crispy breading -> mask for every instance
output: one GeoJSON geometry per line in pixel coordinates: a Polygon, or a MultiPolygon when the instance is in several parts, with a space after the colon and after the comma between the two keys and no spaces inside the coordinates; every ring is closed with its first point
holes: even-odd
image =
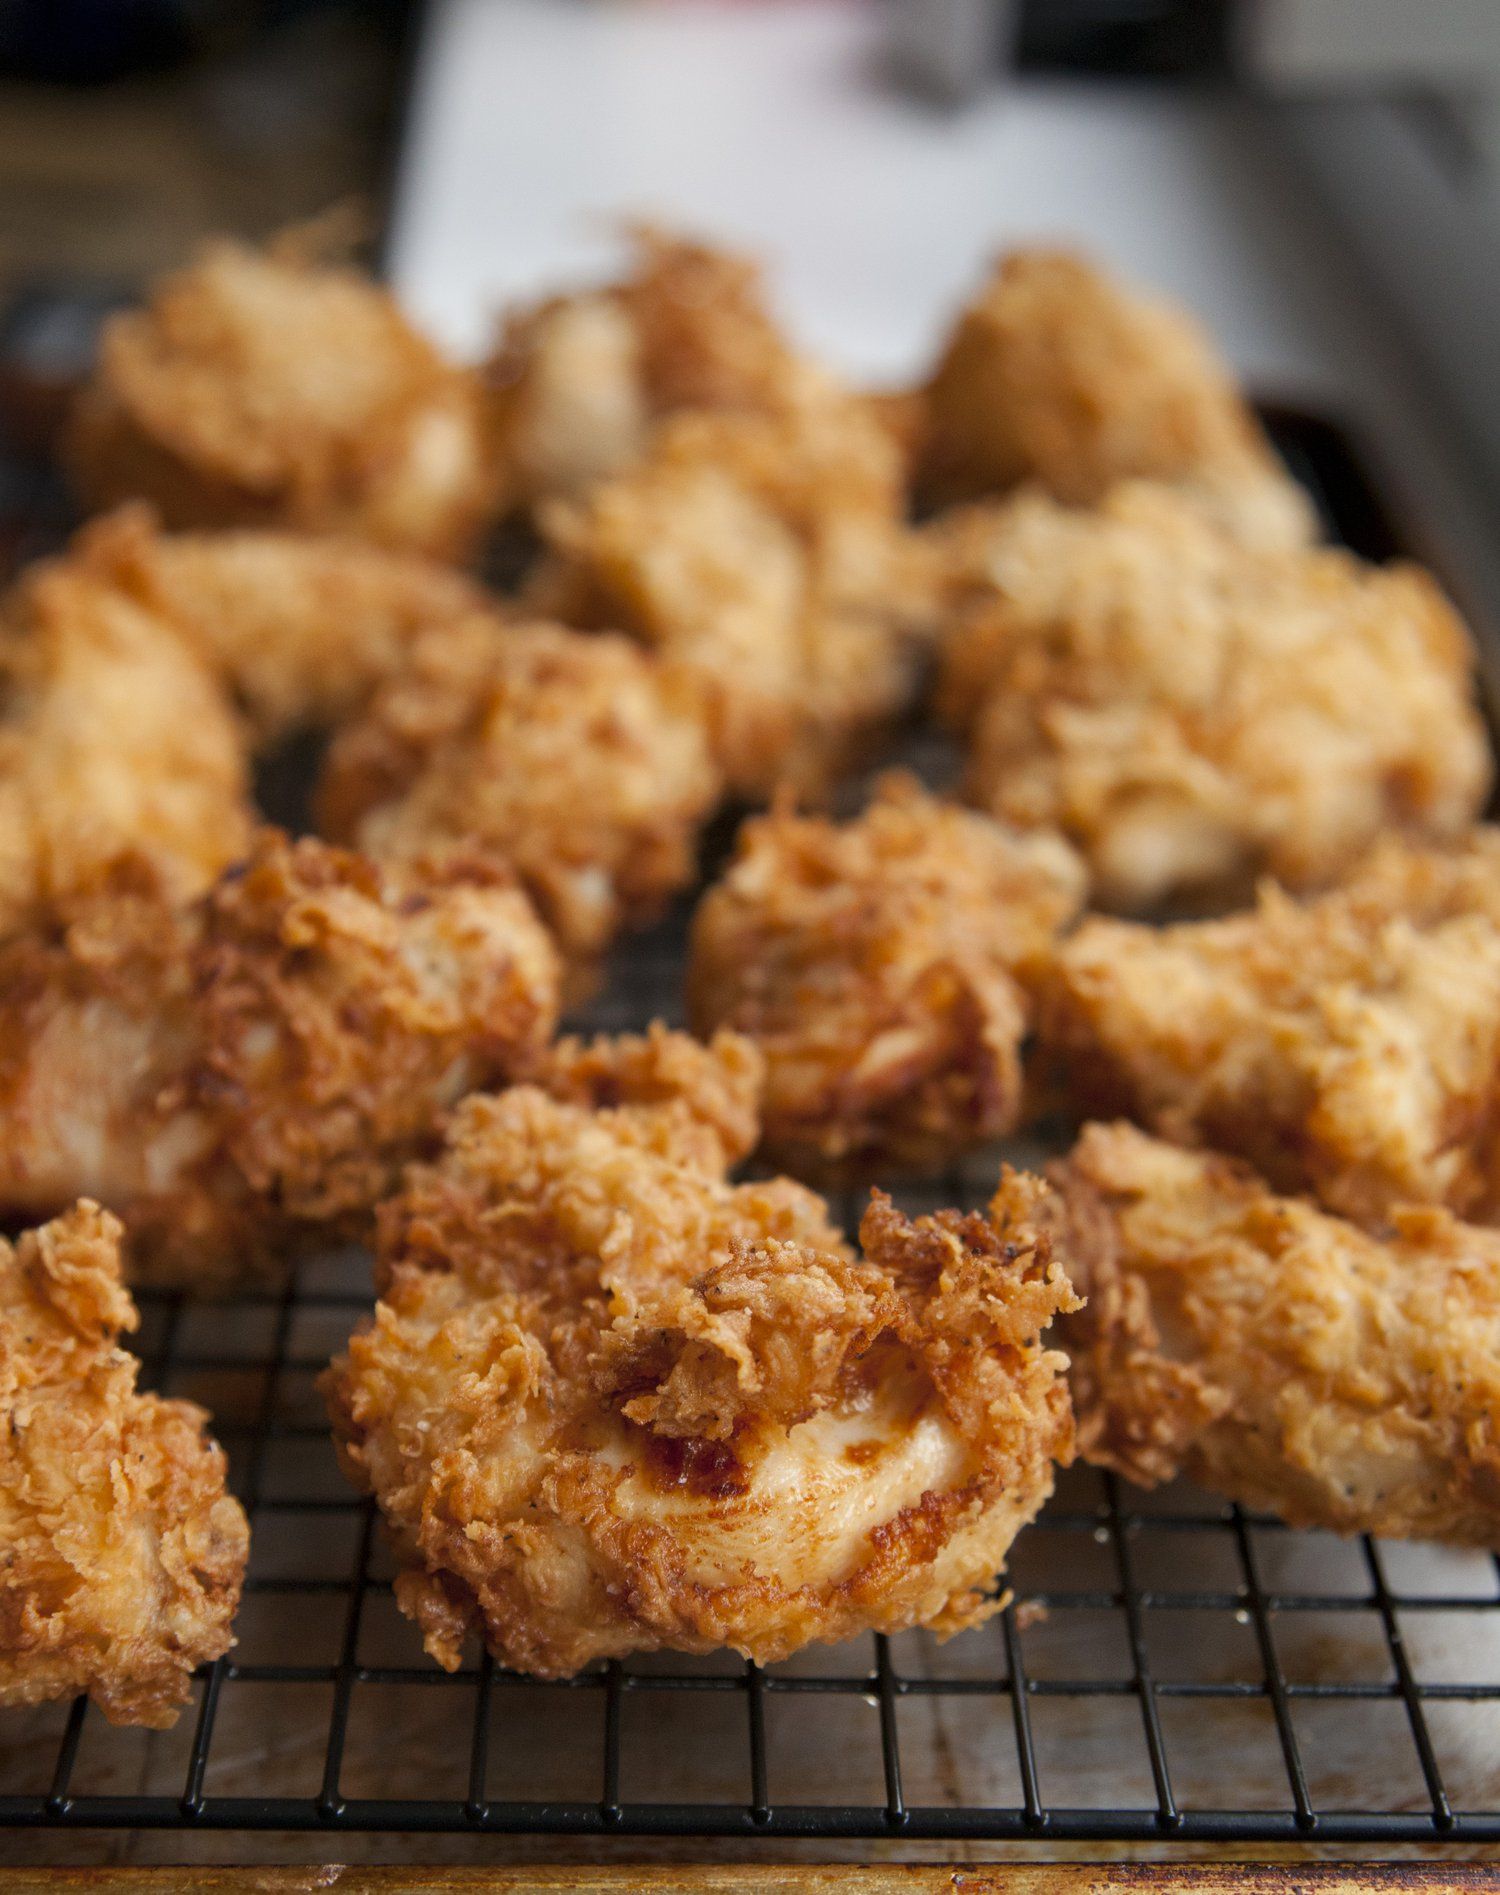
{"type": "Polygon", "coordinates": [[[282,527],[346,534],[443,558],[466,558],[494,505],[479,374],[448,363],[401,315],[391,298],[361,273],[310,254],[311,245],[294,233],[265,252],[222,238],[206,244],[190,264],[155,283],[144,306],[111,317],[103,330],[99,362],[73,413],[68,452],[77,485],[94,508],[137,497],[151,500],[171,527],[282,527]]]}
{"type": "Polygon", "coordinates": [[[397,1603],[419,1623],[429,1652],[451,1670],[475,1631],[504,1664],[544,1676],[568,1676],[596,1658],[665,1647],[701,1653],[725,1645],[766,1663],[809,1642],[924,1623],[951,1632],[995,1610],[994,1584],[1016,1530],[1040,1508],[1073,1441],[1062,1359],[1039,1342],[1052,1315],[1075,1304],[1063,1270],[1037,1235],[1038,1181],[1008,1175],[987,1218],[946,1213],[911,1223],[878,1197],[863,1221],[864,1260],[853,1257],[816,1196],[785,1179],[733,1186],[660,1133],[663,1100],[592,1110],[528,1086],[464,1102],[438,1163],[416,1169],[381,1218],[379,1307],[324,1379],[345,1471],[378,1499],[397,1548],[397,1603]]]}
{"type": "Polygon", "coordinates": [[[1021,1045],[1031,1011],[1022,982],[1082,904],[1083,865],[1061,839],[1040,833],[1023,835],[928,795],[911,777],[887,776],[864,814],[845,824],[795,814],[788,806],[745,824],[725,876],[704,895],[693,922],[688,978],[689,1015],[699,1031],[726,1025],[750,1036],[765,1054],[764,1149],[798,1176],[829,1178],[940,1170],[961,1152],[1014,1129],[1021,1104],[1021,1045]]]}
{"type": "Polygon", "coordinates": [[[1088,1304],[1064,1326],[1082,1455],[1147,1487],[1182,1473],[1249,1508],[1273,1512],[1294,1525],[1500,1548],[1500,1233],[1464,1224],[1437,1209],[1400,1209],[1384,1236],[1371,1235],[1299,1199],[1277,1197],[1250,1169],[1222,1156],[1181,1150],[1121,1124],[1091,1126],[1053,1176],[1064,1209],[1055,1236],[1088,1304]]]}
{"type": "Polygon", "coordinates": [[[122,873],[62,910],[51,930],[18,937],[0,951],[0,987],[8,1001],[0,1052],[0,1207],[40,1215],[86,1193],[125,1218],[134,1277],[217,1291],[250,1274],[278,1275],[301,1247],[364,1235],[375,1202],[395,1185],[402,1163],[432,1142],[441,1113],[471,1087],[501,1078],[536,1052],[556,1023],[558,976],[554,949],[519,888],[492,866],[452,859],[385,875],[352,854],[263,831],[250,854],[189,911],[178,908],[147,875],[122,873]]]}
{"type": "Polygon", "coordinates": [[[422,629],[495,607],[485,590],[449,565],[346,536],[247,530],[168,534],[159,531],[150,508],[133,504],[95,521],[75,540],[70,557],[179,629],[231,691],[261,744],[303,727],[330,727],[351,714],[378,683],[395,671],[422,629]]]}
{"type": "Polygon", "coordinates": [[[0,604],[0,938],[17,930],[53,900],[90,885],[123,852],[149,860],[169,892],[183,900],[195,895],[245,847],[252,825],[243,731],[216,680],[171,627],[65,557],[31,567],[0,604]]]}
{"type": "Polygon", "coordinates": [[[1127,291],[1082,257],[1058,250],[1022,249],[1001,258],[981,292],[958,318],[926,391],[925,459],[920,478],[929,493],[951,503],[1036,480],[1061,500],[1092,505],[1120,480],[1141,477],[1177,482],[1202,506],[1249,543],[1287,547],[1312,538],[1315,515],[1304,492],[1287,474],[1210,340],[1186,310],[1127,291]]]}
{"type": "Polygon", "coordinates": [[[12,1244],[0,1240],[0,1630],[0,1706],[29,1705],[86,1692],[113,1723],[169,1727],[188,1698],[193,1669],[229,1650],[250,1539],[244,1512],[225,1491],[225,1456],[205,1431],[206,1415],[194,1404],[137,1392],[138,1362],[117,1343],[139,1320],[120,1278],[120,1225],[87,1200],[12,1244]]]}
{"type": "Polygon", "coordinates": [[[691,675],[616,636],[583,634],[544,624],[504,625],[488,617],[473,617],[417,637],[403,665],[331,745],[319,797],[323,829],[385,861],[465,846],[511,865],[534,900],[569,962],[574,990],[590,986],[602,954],[622,927],[647,923],[695,872],[697,831],[718,800],[721,780],[708,755],[698,690],[691,675]]]}
{"type": "Polygon", "coordinates": [[[1328,1207],[1359,1222],[1380,1222],[1400,1203],[1435,1204],[1486,1220],[1500,1213],[1500,832],[1482,828],[1451,850],[1423,849],[1388,841],[1338,890],[1302,904],[1268,884],[1252,912],[1160,930],[1094,917],[1060,947],[1042,989],[1039,1026],[1052,1063],[1077,1105],[1091,1113],[1126,1112],[1175,1140],[1212,1145],[1250,1159],[1280,1189],[1313,1191],[1328,1207]]]}
{"type": "Polygon", "coordinates": [[[797,359],[763,306],[757,266],[742,257],[637,225],[630,230],[634,266],[617,282],[511,311],[487,373],[497,454],[512,504],[530,506],[551,497],[573,495],[621,471],[644,452],[653,426],[662,416],[683,409],[756,409],[773,400],[783,381],[797,371],[797,359]]]}
{"type": "Polygon", "coordinates": [[[1003,819],[1058,827],[1087,857],[1099,905],[1134,912],[1177,898],[1220,901],[1246,895],[1261,871],[1301,889],[1328,883],[1384,831],[1438,839],[1461,832],[1480,807],[1492,775],[1488,746],[1472,695],[1474,652],[1463,624],[1430,575],[1413,565],[1369,566],[1342,550],[1248,550],[1167,487],[1131,482],[1093,511],[1073,510],[1033,491],[995,510],[976,539],[968,522],[959,559],[966,593],[943,652],[942,710],[970,739],[970,798],[1003,819]]]}
{"type": "Polygon", "coordinates": [[[734,790],[758,797],[783,780],[809,796],[822,796],[911,702],[933,623],[931,553],[903,524],[900,461],[894,442],[864,404],[809,370],[773,411],[684,413],[662,424],[640,461],[584,498],[545,506],[540,521],[551,551],[530,582],[533,605],[571,624],[622,629],[692,670],[704,683],[715,753],[734,790]]]}

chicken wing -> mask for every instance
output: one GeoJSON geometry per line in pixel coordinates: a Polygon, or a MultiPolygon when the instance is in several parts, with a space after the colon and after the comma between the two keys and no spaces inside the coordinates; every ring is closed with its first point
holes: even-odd
{"type": "Polygon", "coordinates": [[[690,675],[618,637],[571,632],[546,624],[504,626],[481,616],[423,635],[364,713],[341,731],[331,747],[320,794],[323,827],[381,860],[398,860],[463,845],[511,865],[531,895],[569,962],[572,991],[587,991],[606,947],[621,928],[648,922],[695,871],[697,831],[718,800],[721,780],[708,755],[698,689],[690,675]]]}
{"type": "Polygon", "coordinates": [[[1232,1159],[1179,1149],[1118,1123],[1091,1126],[1053,1176],[1063,1210],[1055,1235],[1087,1303],[1065,1326],[1081,1454],[1147,1487],[1181,1473],[1251,1509],[1273,1512],[1293,1525],[1500,1547],[1500,1234],[1461,1223],[1441,1209],[1401,1209],[1378,1238],[1297,1199],[1277,1197],[1258,1176],[1232,1159]]]}
{"type": "Polygon", "coordinates": [[[1075,854],[1055,836],[1016,833],[928,795],[910,778],[891,776],[859,819],[841,825],[780,810],[745,824],[728,871],[704,896],[693,923],[688,981],[690,1019],[700,1031],[724,1025],[749,1035],[767,1058],[764,1149],[796,1175],[829,1178],[939,1170],[960,1153],[1014,1129],[1021,1103],[1020,1047],[1031,1013],[1022,981],[1081,905],[1085,874],[1075,854]]]}
{"type": "Polygon", "coordinates": [[[623,1075],[608,1105],[591,1108],[530,1085],[464,1102],[437,1163],[416,1169],[380,1218],[381,1303],[325,1380],[345,1470],[380,1502],[396,1546],[398,1604],[420,1624],[428,1650],[450,1670],[474,1631],[504,1664],[544,1676],[570,1675],[597,1658],[665,1647],[701,1653],[725,1645],[766,1663],[809,1642],[924,1623],[951,1632],[995,1610],[994,1581],[1016,1531],[1043,1503],[1073,1435],[1060,1357],[1040,1345],[1048,1320],[1076,1300],[1037,1229],[1038,1181],[1008,1175],[987,1218],[948,1213],[910,1223],[878,1197],[863,1221],[864,1260],[849,1252],[818,1198],[785,1178],[733,1187],[711,1163],[722,1144],[682,1144],[691,1109],[660,1096],[635,1100],[623,1075]]]}
{"type": "Polygon", "coordinates": [[[1168,488],[1138,482],[1114,491],[1097,511],[1077,511],[1032,492],[993,512],[981,560],[967,536],[962,559],[970,586],[944,648],[941,706],[970,741],[969,794],[978,805],[1018,825],[1055,825],[1086,855],[1099,904],[1134,912],[1176,899],[1222,903],[1246,895],[1262,870],[1299,889],[1329,883],[1384,831],[1438,839],[1462,832],[1480,807],[1492,775],[1488,745],[1472,696],[1474,654],[1464,626],[1431,577],[1414,566],[1370,567],[1342,550],[1248,550],[1168,488]]]}
{"type": "Polygon", "coordinates": [[[1484,828],[1450,850],[1422,849],[1388,841],[1337,891],[1301,904],[1268,885],[1251,913],[1161,929],[1091,918],[1060,948],[1041,988],[1040,1027],[1051,1064],[1079,1107],[1092,1113],[1126,1111],[1171,1138],[1220,1147],[1255,1163],[1279,1189],[1313,1191],[1330,1208],[1359,1222],[1379,1223],[1400,1203],[1439,1205],[1488,1220],[1500,1212],[1500,834],[1484,828]]]}
{"type": "Polygon", "coordinates": [[[248,1529],[243,1510],[225,1491],[225,1457],[205,1431],[206,1416],[193,1404],[137,1392],[138,1362],[117,1344],[139,1321],[120,1276],[120,1225],[86,1200],[12,1245],[0,1240],[0,1630],[0,1706],[28,1705],[86,1692],[112,1722],[164,1728],[177,1721],[195,1667],[228,1651],[248,1553],[248,1529]]]}
{"type": "Polygon", "coordinates": [[[494,507],[480,376],[446,362],[370,279],[316,255],[316,239],[292,232],[264,253],[223,238],[209,243],[189,265],[156,283],[145,306],[112,317],[104,328],[99,362],[73,413],[68,451],[75,479],[87,503],[98,508],[136,497],[151,500],[171,527],[282,527],[341,533],[442,558],[466,558],[494,507]]]}
{"type": "Polygon", "coordinates": [[[45,1214],[86,1193],[125,1218],[134,1277],[218,1291],[248,1274],[277,1275],[303,1245],[362,1235],[376,1201],[393,1187],[402,1164],[433,1138],[440,1114],[470,1087],[505,1076],[544,1042],[557,1018],[557,967],[551,943],[520,890],[493,868],[455,860],[380,875],[361,858],[271,831],[190,910],[179,909],[149,877],[125,870],[62,910],[51,929],[20,936],[0,950],[0,989],[8,998],[0,1049],[0,1206],[10,1213],[45,1214]]]}
{"type": "Polygon", "coordinates": [[[951,503],[1035,480],[1062,501],[1092,505],[1120,480],[1143,476],[1181,484],[1184,494],[1249,544],[1290,548],[1311,539],[1316,521],[1308,498],[1281,466],[1256,419],[1206,335],[1185,310],[1129,292],[1076,254],[1037,249],[1016,251],[1001,259],[977,299],[960,315],[926,391],[926,441],[920,480],[931,495],[951,503]]]}

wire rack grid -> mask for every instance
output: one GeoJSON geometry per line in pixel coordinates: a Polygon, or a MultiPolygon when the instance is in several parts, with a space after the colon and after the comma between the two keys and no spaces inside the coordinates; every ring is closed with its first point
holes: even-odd
{"type": "MultiPolygon", "coordinates": [[[[310,1262],[282,1292],[215,1306],[147,1299],[140,1342],[146,1384],[209,1406],[252,1525],[252,1556],[235,1649],[195,1680],[195,1700],[174,1732],[115,1731],[84,1701],[10,1714],[0,1728],[0,1827],[463,1832],[853,1839],[1383,1843],[1500,1841],[1500,1562],[1489,1556],[1300,1534],[1180,1485],[1142,1496],[1089,1468],[1065,1472],[1053,1502],[1016,1544],[1008,1577],[1014,1596],[988,1625],[942,1646],[917,1632],[809,1650],[778,1667],[666,1654],[598,1666],[566,1683],[538,1684],[477,1654],[451,1675],[428,1662],[396,1608],[375,1510],[346,1487],[335,1464],[315,1378],[369,1305],[367,1260],[349,1253],[310,1262]]],[[[1320,423],[1280,416],[1277,437],[1345,540],[1372,557],[1390,553],[1394,536],[1340,436],[1320,423]]],[[[607,1031],[676,1016],[685,908],[622,952],[608,991],[581,1025],[607,1031]]],[[[908,1209],[983,1201],[996,1175],[993,1153],[912,1194],[908,1209]]]]}

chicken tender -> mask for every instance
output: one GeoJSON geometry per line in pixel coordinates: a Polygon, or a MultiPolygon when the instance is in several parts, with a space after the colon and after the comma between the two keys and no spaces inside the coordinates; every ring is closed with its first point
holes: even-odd
{"type": "Polygon", "coordinates": [[[718,800],[721,780],[708,755],[698,690],[690,675],[639,650],[624,637],[586,635],[543,624],[503,626],[488,618],[472,618],[418,638],[403,669],[378,691],[363,716],[341,730],[331,749],[320,794],[323,828],[381,860],[401,860],[463,844],[511,865],[532,897],[570,964],[574,989],[588,989],[604,951],[621,928],[647,923],[695,872],[697,831],[718,800]]]}
{"type": "Polygon", "coordinates": [[[1083,866],[1064,842],[1041,833],[1022,835],[929,796],[910,777],[883,778],[867,811],[844,825],[782,809],[746,823],[727,873],[703,898],[693,922],[688,983],[690,1017],[697,1030],[728,1026],[751,1036],[767,1058],[764,1150],[800,1177],[845,1178],[888,1168],[907,1173],[937,1172],[958,1154],[1014,1130],[1021,1106],[1021,1045],[1031,1013],[1022,981],[1083,903],[1083,866]]]}
{"type": "Polygon", "coordinates": [[[1463,1224],[1441,1209],[1402,1209],[1379,1238],[1297,1199],[1277,1197],[1251,1170],[1217,1155],[1183,1151],[1121,1124],[1091,1126],[1053,1177],[1065,1208],[1056,1235],[1088,1303],[1065,1327],[1082,1455],[1147,1487],[1182,1473],[1249,1508],[1275,1513],[1293,1525],[1500,1548],[1500,1233],[1463,1224]]]}
{"type": "Polygon", "coordinates": [[[1037,1226],[1038,1181],[1007,1175],[988,1218],[947,1213],[911,1223],[878,1197],[863,1221],[864,1260],[852,1256],[817,1197],[784,1178],[734,1187],[679,1145],[671,1101],[630,1099],[596,1110],[521,1087],[464,1102],[439,1162],[414,1170],[402,1195],[382,1209],[377,1313],[325,1378],[338,1445],[350,1478],[378,1498],[397,1547],[396,1598],[441,1664],[456,1668],[466,1636],[478,1631],[503,1664],[546,1677],[570,1675],[597,1658],[665,1647],[699,1653],[724,1646],[769,1663],[810,1642],[925,1623],[950,1633],[995,1610],[994,1581],[1016,1532],[1041,1506],[1073,1438],[1062,1359],[1039,1341],[1053,1314],[1076,1303],[1037,1226]]]}
{"type": "Polygon", "coordinates": [[[266,531],[162,534],[145,507],[128,507],[93,523],[78,540],[74,557],[184,634],[232,693],[259,743],[273,742],[300,728],[330,728],[352,714],[376,685],[398,668],[421,630],[495,607],[486,591],[450,566],[348,537],[266,531]]]}
{"type": "Polygon", "coordinates": [[[1039,1009],[1044,1043],[1076,1102],[1091,1113],[1126,1111],[1172,1139],[1215,1146],[1251,1160],[1279,1189],[1312,1191],[1330,1208],[1361,1223],[1380,1223],[1401,1203],[1437,1205],[1486,1220],[1500,1214],[1500,833],[1485,828],[1449,851],[1386,843],[1340,890],[1300,905],[1275,886],[1263,888],[1254,912],[1161,929],[1091,918],[1058,950],[1039,1009]]]}
{"type": "Polygon", "coordinates": [[[441,558],[466,558],[495,505],[478,372],[451,365],[409,325],[386,294],[358,271],[321,259],[304,233],[292,233],[264,253],[226,239],[208,243],[191,264],[157,283],[144,307],[116,315],[105,325],[98,366],[72,416],[69,452],[75,480],[91,507],[134,498],[152,500],[170,527],[281,527],[345,534],[441,558]]]}
{"type": "Polygon", "coordinates": [[[93,1204],[84,1201],[12,1245],[0,1240],[0,1637],[0,1706],[22,1706],[86,1692],[113,1723],[165,1728],[177,1721],[194,1668],[228,1651],[248,1553],[248,1528],[241,1506],[225,1492],[225,1455],[205,1433],[205,1413],[191,1403],[137,1392],[138,1363],[117,1342],[139,1322],[120,1280],[120,1224],[93,1204]]]}
{"type": "Polygon", "coordinates": [[[1249,544],[1287,548],[1311,539],[1316,520],[1306,495],[1286,473],[1210,339],[1184,310],[1128,292],[1079,256],[1041,249],[1015,251],[1001,260],[980,294],[958,319],[926,392],[925,487],[937,498],[960,501],[1035,480],[1062,501],[1093,505],[1118,481],[1141,476],[1180,484],[1185,494],[1249,544]]]}
{"type": "Polygon", "coordinates": [[[126,1220],[133,1276],[210,1290],[282,1272],[301,1247],[364,1235],[375,1202],[393,1188],[403,1163],[432,1141],[441,1113],[472,1087],[504,1078],[543,1044],[556,1022],[558,973],[553,947],[521,891],[493,867],[453,860],[380,875],[361,858],[272,831],[191,910],[181,910],[148,878],[119,875],[61,911],[51,929],[18,937],[0,951],[0,989],[8,998],[0,1051],[0,1206],[9,1213],[45,1214],[83,1194],[107,1204],[126,1220]]]}
{"type": "Polygon", "coordinates": [[[89,886],[126,852],[150,863],[169,894],[184,901],[196,895],[246,847],[252,826],[244,733],[215,678],[172,628],[66,558],[32,567],[0,605],[0,939],[23,927],[52,901],[89,886]]]}
{"type": "Polygon", "coordinates": [[[1139,482],[1114,491],[1096,512],[1075,511],[1033,492],[996,512],[980,581],[946,641],[940,697],[947,717],[970,736],[969,795],[977,805],[1019,825],[1055,825],[1086,855],[1099,905],[1130,912],[1174,900],[1223,902],[1244,896],[1263,871],[1298,889],[1328,883],[1384,831],[1436,839],[1461,833],[1479,809],[1491,779],[1491,756],[1472,696],[1474,656],[1465,628],[1431,577],[1414,566],[1371,567],[1340,550],[1272,552],[1247,550],[1168,489],[1139,482]]]}
{"type": "Polygon", "coordinates": [[[578,495],[591,485],[621,472],[644,453],[655,422],[682,409],[758,409],[767,405],[800,364],[763,306],[756,265],[738,256],[639,226],[631,231],[635,268],[615,284],[553,298],[510,314],[487,374],[498,454],[511,503],[529,507],[552,497],[578,495]]]}
{"type": "Polygon", "coordinates": [[[915,692],[934,612],[930,552],[902,523],[901,469],[894,441],[864,406],[829,384],[810,379],[775,413],[690,413],[662,424],[646,457],[578,502],[556,502],[541,515],[551,554],[532,579],[530,596],[535,607],[574,625],[621,629],[688,667],[703,681],[716,756],[736,792],[759,797],[783,780],[812,798],[824,795],[907,707],[915,692]]]}

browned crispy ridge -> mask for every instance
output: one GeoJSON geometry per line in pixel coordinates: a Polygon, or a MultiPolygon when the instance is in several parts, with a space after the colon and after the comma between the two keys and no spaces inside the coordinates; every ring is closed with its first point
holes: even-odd
{"type": "Polygon", "coordinates": [[[726,1060],[753,1074],[754,1052],[725,1035],[709,1050],[662,1033],[566,1054],[558,1096],[541,1084],[469,1099],[456,1113],[442,1158],[417,1170],[381,1214],[378,1311],[326,1377],[337,1442],[351,1479],[377,1496],[398,1551],[397,1599],[450,1669],[475,1631],[504,1663],[545,1676],[569,1675],[597,1657],[665,1647],[701,1652],[724,1644],[767,1663],[810,1641],[921,1623],[952,1632],[995,1609],[994,1582],[1016,1530],[1042,1505],[1073,1436],[1060,1358],[1039,1342],[1050,1317],[1076,1300],[1037,1226],[1039,1182],[1008,1174],[988,1217],[945,1214],[911,1223],[878,1196],[862,1224],[863,1259],[846,1247],[820,1199],[786,1179],[731,1186],[721,1168],[754,1125],[703,1136],[700,1099],[724,1096],[703,1070],[726,1060]]]}
{"type": "Polygon", "coordinates": [[[1430,575],[1414,566],[1371,567],[1342,550],[1246,548],[1168,486],[1136,482],[1116,489],[1094,510],[1070,508],[1034,491],[936,528],[959,601],[944,643],[939,708],[969,740],[968,795],[1007,821],[1056,826],[1085,854],[1100,905],[1136,912],[1176,898],[1221,902],[1244,895],[1263,870],[1298,888],[1327,884],[1386,830],[1432,839],[1457,834],[1473,820],[1491,779],[1491,756],[1473,698],[1474,653],[1465,627],[1430,575]]]}
{"type": "Polygon", "coordinates": [[[336,738],[329,753],[319,797],[323,828],[386,861],[462,846],[509,864],[532,896],[570,964],[573,991],[588,988],[605,949],[621,928],[647,923],[694,873],[698,830],[718,799],[721,780],[707,753],[699,693],[690,674],[618,637],[585,634],[537,623],[502,625],[490,617],[472,617],[419,636],[402,665],[336,738]]]}
{"type": "Polygon", "coordinates": [[[1393,840],[1383,843],[1338,890],[1301,904],[1270,885],[1247,914],[1159,929],[1092,917],[1060,948],[1042,988],[1038,1020],[1051,1063],[1081,1111],[1130,1113],[1171,1138],[1219,1147],[1254,1162],[1278,1188],[1313,1191],[1331,1210],[1376,1225],[1401,1204],[1438,1204],[1487,1221],[1500,1211],[1500,833],[1483,827],[1450,848],[1420,848],[1393,840]]]}
{"type": "Polygon", "coordinates": [[[8,998],[0,1049],[0,1205],[40,1215],[87,1193],[125,1217],[135,1275],[214,1289],[247,1272],[278,1273],[300,1243],[359,1235],[405,1160],[434,1138],[438,1117],[469,1087],[504,1076],[545,1041],[557,1018],[557,965],[551,944],[520,890],[495,868],[454,859],[384,876],[355,855],[266,830],[249,856],[191,909],[182,910],[135,864],[57,913],[52,928],[18,937],[0,951],[0,988],[8,998]]]}
{"type": "Polygon", "coordinates": [[[151,500],[171,527],[282,527],[347,534],[448,559],[466,557],[493,506],[479,377],[448,362],[406,322],[389,296],[357,271],[319,259],[295,232],[263,253],[226,239],[213,240],[187,266],[155,283],[145,305],[111,318],[104,329],[98,366],[73,414],[69,452],[75,479],[88,503],[98,508],[136,497],[151,500]]]}
{"type": "Polygon", "coordinates": [[[1014,1130],[1021,1104],[1021,1043],[1031,1013],[1023,982],[1083,901],[1083,866],[1060,839],[1040,833],[1022,835],[927,794],[909,777],[889,776],[861,817],[842,824],[781,809],[745,824],[729,869],[703,897],[693,923],[688,985],[690,1016],[699,1030],[725,1025],[750,1036],[765,1054],[764,1149],[795,1174],[820,1178],[935,1171],[961,1152],[1014,1130]]]}
{"type": "Polygon", "coordinates": [[[1092,1125],[1053,1175],[1063,1208],[1056,1234],[1088,1303],[1065,1327],[1082,1454],[1147,1486],[1182,1473],[1249,1507],[1275,1512],[1293,1525],[1500,1547],[1500,1235],[1435,1210],[1400,1209],[1383,1235],[1371,1235],[1300,1200],[1278,1196],[1238,1161],[1164,1144],[1125,1124],[1092,1125]]]}
{"type": "Polygon", "coordinates": [[[1314,522],[1309,500],[1284,470],[1212,342],[1185,310],[1129,292],[1083,258],[1063,251],[1023,248],[1000,259],[980,293],[955,323],[925,394],[924,457],[919,476],[930,495],[953,502],[1036,480],[1063,501],[1092,505],[1122,479],[1143,477],[1175,482],[1200,506],[1249,543],[1289,547],[1310,539],[1314,522]]]}
{"type": "Polygon", "coordinates": [[[86,1691],[113,1723],[167,1727],[176,1721],[195,1667],[228,1650],[249,1547],[245,1515],[225,1490],[225,1456],[205,1432],[206,1415],[193,1404],[136,1392],[137,1362],[116,1341],[139,1320],[120,1278],[120,1225],[86,1200],[0,1252],[0,1705],[27,1705],[86,1691]]]}

